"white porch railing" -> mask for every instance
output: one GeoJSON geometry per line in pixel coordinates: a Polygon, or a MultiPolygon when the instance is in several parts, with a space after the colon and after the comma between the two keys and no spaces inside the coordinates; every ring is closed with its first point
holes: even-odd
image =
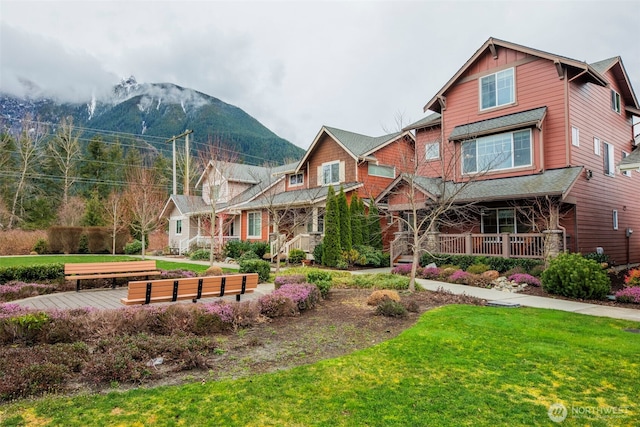
{"type": "MultiPolygon", "coordinates": [[[[188,239],[184,239],[179,242],[179,255],[183,255],[184,253],[188,252],[191,247],[195,245],[198,248],[211,248],[211,237],[209,236],[197,235],[192,238],[188,239]]],[[[222,245],[223,246],[229,241],[241,240],[239,236],[223,236],[222,239],[223,240],[222,245]]],[[[217,236],[213,242],[217,249],[222,249],[218,248],[219,240],[217,236]]]]}
{"type": "MultiPolygon", "coordinates": [[[[278,252],[276,251],[279,249],[281,253],[286,255],[293,249],[298,249],[302,250],[307,253],[311,252],[311,236],[308,234],[298,234],[290,240],[285,242],[282,240],[283,243],[278,243],[278,240],[271,243],[271,252],[272,260],[276,258],[278,252]]],[[[286,238],[285,234],[278,236],[286,238]]]]}

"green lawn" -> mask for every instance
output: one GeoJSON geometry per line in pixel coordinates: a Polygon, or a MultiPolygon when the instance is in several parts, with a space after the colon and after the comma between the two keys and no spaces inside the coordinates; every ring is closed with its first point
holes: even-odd
{"type": "MultiPolygon", "coordinates": [[[[3,257],[0,258],[0,267],[5,267],[40,264],[61,263],[77,263],[131,261],[139,260],[142,258],[123,255],[29,255],[31,256],[3,257]]],[[[159,269],[169,270],[182,269],[194,271],[199,273],[203,272],[207,269],[207,265],[157,260],[156,264],[159,269]]],[[[227,272],[238,271],[224,268],[223,271],[227,272]]]]}
{"type": "Polygon", "coordinates": [[[0,408],[0,419],[4,425],[53,425],[76,426],[98,425],[283,426],[333,425],[344,426],[442,426],[555,425],[546,414],[551,403],[563,403],[570,413],[562,426],[636,425],[640,415],[640,335],[624,331],[625,328],[640,328],[638,323],[539,309],[512,309],[470,306],[446,306],[425,313],[416,326],[392,340],[351,355],[287,371],[235,380],[95,395],[21,402],[0,408]]]}

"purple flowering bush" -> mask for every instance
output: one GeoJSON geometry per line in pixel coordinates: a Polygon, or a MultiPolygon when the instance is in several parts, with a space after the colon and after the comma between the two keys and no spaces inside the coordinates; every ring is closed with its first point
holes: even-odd
{"type": "Polygon", "coordinates": [[[6,302],[30,297],[39,295],[52,293],[56,290],[56,286],[52,285],[32,283],[27,283],[19,281],[13,281],[0,286],[0,301],[6,302]]]}
{"type": "Polygon", "coordinates": [[[197,273],[194,272],[189,270],[175,269],[177,270],[161,270],[161,279],[187,278],[197,277],[197,273]]]}
{"type": "Polygon", "coordinates": [[[306,282],[306,275],[286,275],[284,276],[277,276],[274,281],[275,289],[279,289],[282,286],[286,284],[298,284],[306,282]]]}
{"type": "MultiPolygon", "coordinates": [[[[413,264],[399,264],[391,270],[392,275],[393,274],[404,275],[410,275],[411,273],[412,268],[413,264]]],[[[418,267],[417,270],[417,274],[420,275],[420,267],[418,267]]]]}
{"type": "Polygon", "coordinates": [[[440,268],[436,267],[427,267],[423,268],[421,273],[421,277],[425,279],[430,279],[432,280],[437,279],[441,276],[442,272],[440,268]]]}
{"type": "Polygon", "coordinates": [[[519,284],[526,284],[532,286],[540,287],[541,283],[539,279],[531,275],[523,273],[518,273],[509,275],[508,280],[519,284]]]}
{"type": "Polygon", "coordinates": [[[306,283],[294,284],[288,283],[275,290],[271,293],[260,298],[259,303],[261,313],[268,317],[291,316],[298,314],[301,311],[315,307],[317,303],[321,298],[320,293],[316,285],[306,283]]]}
{"type": "Polygon", "coordinates": [[[628,287],[616,292],[615,296],[617,301],[627,303],[633,303],[640,304],[640,286],[631,286],[633,287],[628,287]]]}
{"type": "Polygon", "coordinates": [[[471,274],[460,269],[461,270],[457,270],[450,275],[448,279],[451,283],[465,284],[468,279],[470,278],[471,274]]]}

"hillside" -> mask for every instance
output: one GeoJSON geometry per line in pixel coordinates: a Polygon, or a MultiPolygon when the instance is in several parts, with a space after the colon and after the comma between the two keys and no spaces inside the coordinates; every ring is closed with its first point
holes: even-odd
{"type": "Polygon", "coordinates": [[[243,110],[206,94],[169,83],[138,84],[132,76],[113,88],[112,96],[105,99],[92,99],[82,103],[59,103],[54,100],[38,98],[22,99],[0,93],[0,121],[15,128],[18,120],[28,115],[41,121],[57,124],[64,117],[72,116],[75,126],[90,129],[83,132],[85,137],[95,132],[118,132],[132,134],[159,150],[166,152],[170,148],[159,139],[146,137],[168,138],[182,133],[187,129],[193,130],[192,138],[194,155],[208,141],[220,141],[223,147],[240,153],[239,160],[254,164],[259,164],[268,161],[282,163],[284,159],[298,159],[303,155],[304,150],[279,137],[243,110]]]}

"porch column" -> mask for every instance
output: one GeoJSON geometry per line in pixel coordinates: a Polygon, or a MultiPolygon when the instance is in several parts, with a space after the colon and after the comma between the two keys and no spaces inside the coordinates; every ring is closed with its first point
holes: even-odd
{"type": "Polygon", "coordinates": [[[510,245],[510,233],[501,233],[501,240],[502,248],[501,252],[503,257],[508,258],[511,256],[510,245]]]}
{"type": "Polygon", "coordinates": [[[218,234],[218,239],[216,251],[221,250],[224,245],[223,236],[223,220],[222,215],[218,215],[218,223],[217,228],[218,234]]]}
{"type": "Polygon", "coordinates": [[[318,232],[318,208],[316,207],[315,206],[312,210],[312,232],[318,232]]]}
{"type": "Polygon", "coordinates": [[[544,237],[544,254],[545,262],[547,262],[551,259],[557,257],[564,249],[562,243],[562,230],[543,230],[544,237]]]}
{"type": "Polygon", "coordinates": [[[465,234],[465,254],[468,255],[473,255],[473,242],[472,235],[470,232],[465,234]]]}
{"type": "Polygon", "coordinates": [[[427,235],[425,248],[427,252],[432,254],[435,253],[440,253],[439,240],[439,238],[440,232],[436,231],[430,231],[426,233],[428,234],[427,235]]]}

